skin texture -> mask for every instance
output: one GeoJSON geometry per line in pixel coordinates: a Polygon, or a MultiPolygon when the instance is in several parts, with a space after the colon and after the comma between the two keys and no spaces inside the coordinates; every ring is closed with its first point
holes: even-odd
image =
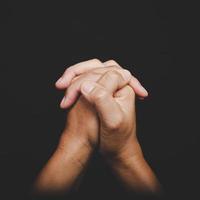
{"type": "Polygon", "coordinates": [[[140,146],[137,139],[136,130],[135,98],[136,92],[141,97],[145,97],[148,93],[146,91],[127,70],[123,70],[115,61],[109,61],[103,64],[95,59],[72,66],[70,70],[66,70],[61,81],[57,81],[56,86],[60,89],[68,88],[65,96],[61,103],[61,108],[65,108],[70,106],[78,99],[75,105],[71,109],[67,118],[66,125],[57,148],[55,152],[50,159],[37,178],[35,185],[35,190],[40,193],[63,193],[72,189],[82,172],[83,172],[94,149],[98,147],[105,159],[126,188],[139,192],[158,193],[160,186],[153,172],[145,160],[140,146]],[[78,98],[79,94],[82,95],[78,98]]]}
{"type": "MultiPolygon", "coordinates": [[[[96,59],[90,59],[92,60],[85,61],[74,65],[67,68],[61,77],[57,80],[56,84],[55,84],[58,89],[64,89],[68,88],[68,91],[65,95],[64,98],[61,103],[61,107],[63,108],[67,108],[73,104],[77,98],[79,93],[80,93],[80,90],[71,90],[70,92],[69,86],[74,78],[81,75],[89,72],[92,70],[97,69],[97,74],[101,75],[106,72],[108,66],[109,67],[114,67],[116,71],[120,73],[130,77],[128,84],[132,87],[136,94],[137,95],[142,99],[148,96],[148,92],[133,75],[131,75],[129,71],[122,68],[116,61],[112,60],[107,61],[103,63],[100,60],[96,59]],[[63,105],[63,101],[65,102],[63,105]]],[[[98,77],[96,76],[92,76],[94,77],[90,77],[95,81],[97,81],[98,77]]]]}
{"type": "Polygon", "coordinates": [[[84,171],[86,167],[94,148],[94,144],[98,139],[98,129],[99,125],[96,113],[92,106],[82,97],[80,97],[76,104],[72,107],[68,114],[66,122],[66,126],[61,135],[59,143],[55,151],[47,163],[41,171],[38,176],[34,184],[33,188],[33,192],[36,196],[39,195],[61,195],[70,191],[74,188],[79,178],[84,171]]]}

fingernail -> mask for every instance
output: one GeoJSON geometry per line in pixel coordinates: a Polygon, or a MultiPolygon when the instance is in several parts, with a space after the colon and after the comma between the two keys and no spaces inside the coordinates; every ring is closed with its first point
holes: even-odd
{"type": "Polygon", "coordinates": [[[56,84],[58,84],[62,82],[63,80],[63,78],[61,76],[56,82],[56,84]]]}
{"type": "Polygon", "coordinates": [[[63,106],[66,100],[65,96],[64,96],[60,104],[62,106],[63,106]]]}
{"type": "Polygon", "coordinates": [[[144,96],[148,96],[148,93],[146,89],[141,85],[141,91],[146,95],[144,96]]]}
{"type": "Polygon", "coordinates": [[[84,84],[83,82],[82,89],[85,93],[90,93],[93,89],[95,86],[93,83],[89,82],[85,82],[84,84]]]}
{"type": "Polygon", "coordinates": [[[144,93],[145,96],[148,96],[148,92],[147,91],[139,81],[137,79],[136,83],[137,83],[139,87],[141,92],[144,93]]]}

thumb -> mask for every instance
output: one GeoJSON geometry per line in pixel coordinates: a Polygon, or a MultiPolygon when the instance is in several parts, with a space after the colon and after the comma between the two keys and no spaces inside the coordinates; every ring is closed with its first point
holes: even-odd
{"type": "Polygon", "coordinates": [[[102,123],[103,123],[110,127],[115,124],[120,120],[121,114],[118,112],[121,112],[121,110],[119,106],[115,101],[111,93],[108,92],[104,87],[99,84],[95,82],[90,81],[86,81],[82,83],[81,88],[81,92],[84,97],[92,104],[94,105],[102,123]]]}

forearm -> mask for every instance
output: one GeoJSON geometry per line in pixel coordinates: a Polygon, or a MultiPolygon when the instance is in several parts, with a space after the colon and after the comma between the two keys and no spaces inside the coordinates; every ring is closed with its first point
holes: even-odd
{"type": "Polygon", "coordinates": [[[114,172],[119,178],[122,182],[125,187],[130,190],[133,190],[140,193],[146,193],[159,194],[161,191],[160,185],[155,175],[148,164],[145,160],[142,151],[138,142],[137,141],[134,145],[137,152],[137,154],[132,147],[128,148],[129,149],[119,156],[108,160],[109,163],[114,172]]]}
{"type": "Polygon", "coordinates": [[[40,173],[34,185],[34,191],[39,194],[60,194],[67,193],[72,187],[75,183],[87,164],[87,162],[92,152],[92,150],[88,144],[83,140],[77,137],[72,136],[73,134],[64,133],[61,138],[57,148],[54,153],[40,173]]]}

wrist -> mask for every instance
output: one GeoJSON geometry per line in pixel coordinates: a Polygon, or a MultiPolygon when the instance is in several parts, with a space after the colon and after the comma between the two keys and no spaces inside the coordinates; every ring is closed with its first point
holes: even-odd
{"type": "Polygon", "coordinates": [[[104,156],[107,162],[114,166],[115,166],[131,162],[138,162],[138,160],[140,160],[144,159],[142,151],[139,143],[137,139],[134,139],[130,141],[120,149],[120,150],[113,154],[109,154],[104,156]]]}
{"type": "Polygon", "coordinates": [[[150,194],[160,193],[161,189],[160,190],[160,185],[155,175],[146,161],[144,157],[140,146],[138,142],[137,141],[131,142],[133,143],[129,145],[122,151],[118,154],[112,157],[106,158],[107,161],[109,165],[113,170],[113,171],[122,181],[127,189],[134,190],[137,192],[144,192],[150,194]]]}
{"type": "Polygon", "coordinates": [[[67,147],[66,143],[68,143],[75,148],[75,147],[79,148],[83,148],[88,151],[92,151],[94,147],[94,146],[91,142],[89,136],[88,138],[88,134],[87,130],[83,129],[71,128],[67,128],[62,132],[59,143],[58,148],[63,149],[61,150],[65,151],[65,147],[67,147]]]}
{"type": "Polygon", "coordinates": [[[80,133],[79,137],[78,134],[74,134],[73,131],[65,130],[62,134],[58,145],[56,151],[56,152],[62,156],[64,161],[68,162],[69,158],[73,164],[80,166],[78,167],[83,168],[84,168],[86,163],[85,161],[89,158],[93,151],[93,148],[89,141],[86,137],[82,137],[80,133]]]}

